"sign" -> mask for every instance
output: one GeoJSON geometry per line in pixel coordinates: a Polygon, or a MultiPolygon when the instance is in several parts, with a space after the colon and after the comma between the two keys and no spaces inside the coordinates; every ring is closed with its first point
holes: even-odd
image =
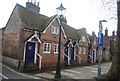
{"type": "Polygon", "coordinates": [[[104,37],[102,32],[98,32],[98,45],[99,47],[103,47],[103,45],[104,37]]]}

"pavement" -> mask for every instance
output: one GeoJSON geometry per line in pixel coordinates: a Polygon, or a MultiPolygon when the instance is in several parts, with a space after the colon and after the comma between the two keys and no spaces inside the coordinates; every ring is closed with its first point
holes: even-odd
{"type": "MultiPolygon", "coordinates": [[[[76,67],[74,68],[61,70],[61,79],[94,79],[92,78],[97,77],[98,69],[98,65],[92,65],[88,66],[76,67]]],[[[48,71],[50,72],[38,73],[33,75],[39,77],[40,76],[41,77],[45,77],[47,79],[54,79],[56,71],[48,71]]],[[[110,63],[105,63],[101,64],[101,68],[102,74],[103,74],[107,73],[111,65],[111,61],[110,63]]]]}
{"type": "MultiPolygon", "coordinates": [[[[18,72],[15,70],[9,67],[2,64],[0,64],[1,67],[2,65],[2,73],[0,73],[0,77],[3,79],[38,79],[44,81],[53,80],[55,76],[56,71],[52,71],[40,73],[36,72],[38,73],[31,73],[33,74],[29,73],[22,73],[18,72]]],[[[76,81],[78,79],[94,79],[92,78],[97,77],[97,71],[98,65],[90,65],[88,66],[83,66],[75,67],[67,69],[62,69],[61,72],[61,79],[66,79],[64,80],[72,81],[69,79],[74,79],[76,81]]],[[[103,74],[107,73],[111,65],[111,62],[107,63],[102,63],[101,66],[102,74],[103,74]]]]}

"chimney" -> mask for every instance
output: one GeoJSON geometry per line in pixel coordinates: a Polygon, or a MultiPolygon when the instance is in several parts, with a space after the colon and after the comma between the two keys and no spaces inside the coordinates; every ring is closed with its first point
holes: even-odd
{"type": "Polygon", "coordinates": [[[105,36],[108,36],[108,29],[106,27],[105,32],[105,36]]]}
{"type": "Polygon", "coordinates": [[[115,31],[113,31],[112,34],[112,36],[115,36],[115,31]]]}
{"type": "Polygon", "coordinates": [[[62,19],[62,23],[67,24],[67,22],[66,17],[65,17],[62,15],[60,15],[62,19]]]}
{"type": "Polygon", "coordinates": [[[39,1],[37,5],[39,8],[39,1]]]}
{"type": "Polygon", "coordinates": [[[92,35],[95,36],[95,32],[93,31],[92,30],[92,35]]]}
{"type": "MultiPolygon", "coordinates": [[[[32,0],[31,1],[30,3],[29,0],[28,1],[27,3],[26,1],[26,8],[27,8],[39,13],[40,9],[39,5],[36,5],[36,0],[33,2],[32,1],[32,0]]],[[[38,1],[38,3],[39,3],[39,2],[38,1]]]]}
{"type": "Polygon", "coordinates": [[[34,1],[34,5],[36,5],[36,0],[34,1]]]}

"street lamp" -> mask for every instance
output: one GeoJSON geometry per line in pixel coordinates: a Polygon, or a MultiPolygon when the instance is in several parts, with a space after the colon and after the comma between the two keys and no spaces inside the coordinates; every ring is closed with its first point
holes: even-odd
{"type": "Polygon", "coordinates": [[[102,22],[108,22],[105,20],[100,20],[99,23],[99,32],[102,32],[103,30],[102,22]]]}
{"type": "Polygon", "coordinates": [[[103,31],[103,27],[102,22],[108,22],[105,20],[100,20],[99,22],[99,26],[98,39],[98,48],[99,46],[98,52],[99,56],[98,61],[99,59],[98,68],[98,79],[101,79],[101,62],[102,58],[101,53],[102,55],[101,48],[102,46],[103,48],[103,42],[104,38],[103,40],[104,37],[102,31],[103,31]]]}
{"type": "Polygon", "coordinates": [[[56,65],[56,74],[55,74],[55,78],[61,78],[61,63],[60,63],[60,57],[61,55],[60,55],[61,54],[61,31],[62,30],[61,27],[62,27],[62,19],[63,19],[63,15],[64,15],[66,8],[63,7],[62,3],[61,3],[60,7],[56,8],[58,17],[59,16],[58,18],[60,19],[60,28],[59,28],[59,45],[58,45],[58,60],[56,65]],[[60,16],[59,15],[60,15],[60,16]]]}

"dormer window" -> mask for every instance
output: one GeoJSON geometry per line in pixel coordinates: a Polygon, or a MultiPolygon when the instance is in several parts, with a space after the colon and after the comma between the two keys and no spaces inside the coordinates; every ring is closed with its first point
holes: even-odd
{"type": "Polygon", "coordinates": [[[51,33],[54,34],[58,34],[58,27],[52,26],[52,28],[51,33]]]}
{"type": "Polygon", "coordinates": [[[86,42],[86,40],[85,36],[82,36],[82,41],[85,42],[86,42]]]}

